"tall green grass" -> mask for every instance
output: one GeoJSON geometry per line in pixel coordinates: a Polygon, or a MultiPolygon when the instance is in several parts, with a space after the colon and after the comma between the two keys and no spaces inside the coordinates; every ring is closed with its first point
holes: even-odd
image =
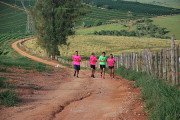
{"type": "Polygon", "coordinates": [[[7,88],[8,84],[6,81],[7,78],[3,77],[0,77],[0,88],[7,88]]]}
{"type": "Polygon", "coordinates": [[[15,106],[19,104],[19,100],[16,94],[13,90],[6,90],[2,92],[0,92],[0,104],[2,104],[6,106],[6,107],[15,106]]]}
{"type": "Polygon", "coordinates": [[[148,75],[145,73],[132,71],[127,69],[124,67],[120,67],[119,69],[114,72],[118,75],[121,75],[122,77],[132,81],[136,81],[136,83],[135,87],[138,87],[142,88],[142,97],[143,99],[146,103],[145,110],[148,110],[149,112],[148,118],[151,120],[180,120],[180,90],[178,90],[176,86],[171,86],[159,80],[158,79],[148,75]]]}
{"type": "Polygon", "coordinates": [[[5,77],[0,77],[0,89],[5,89],[1,92],[0,93],[0,104],[1,104],[7,107],[14,106],[19,104],[19,100],[16,93],[15,93],[13,89],[10,88],[11,86],[10,87],[7,81],[6,82],[7,78],[5,77]]]}

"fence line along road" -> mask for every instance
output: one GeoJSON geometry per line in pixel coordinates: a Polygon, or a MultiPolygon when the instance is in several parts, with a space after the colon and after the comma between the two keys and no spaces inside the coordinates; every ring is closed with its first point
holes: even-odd
{"type": "MultiPolygon", "coordinates": [[[[126,68],[130,70],[134,70],[138,72],[141,71],[141,72],[145,72],[150,75],[158,77],[159,79],[165,81],[163,82],[168,82],[172,84],[173,85],[179,85],[180,81],[179,80],[179,45],[175,45],[174,40],[174,36],[172,36],[171,39],[171,48],[161,49],[159,53],[156,51],[155,50],[154,56],[150,49],[150,48],[141,52],[142,53],[122,53],[118,56],[114,56],[116,61],[115,68],[117,69],[121,66],[125,66],[126,68]]],[[[24,39],[20,44],[19,42],[19,46],[27,51],[42,57],[44,57],[46,56],[42,54],[30,49],[25,47],[22,43],[30,39],[28,38],[29,39],[24,39]]],[[[74,62],[65,60],[58,56],[55,56],[55,60],[59,61],[60,63],[69,64],[73,66],[73,63],[74,62]]],[[[81,67],[90,68],[90,64],[89,61],[86,60],[81,62],[81,67]]],[[[99,68],[99,62],[97,62],[96,67],[99,68]]]]}

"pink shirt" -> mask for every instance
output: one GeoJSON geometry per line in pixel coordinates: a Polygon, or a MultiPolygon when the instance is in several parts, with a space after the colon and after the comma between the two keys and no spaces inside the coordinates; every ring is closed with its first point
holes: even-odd
{"type": "Polygon", "coordinates": [[[90,64],[92,65],[96,65],[97,58],[95,57],[97,56],[92,57],[94,56],[90,56],[90,64]]]}
{"type": "Polygon", "coordinates": [[[76,60],[74,61],[74,65],[80,65],[80,61],[77,60],[81,60],[81,56],[79,54],[78,56],[74,55],[73,54],[72,60],[76,60]]]}
{"type": "Polygon", "coordinates": [[[115,58],[110,59],[109,57],[108,60],[107,60],[109,64],[109,66],[114,66],[115,62],[115,58]]]}

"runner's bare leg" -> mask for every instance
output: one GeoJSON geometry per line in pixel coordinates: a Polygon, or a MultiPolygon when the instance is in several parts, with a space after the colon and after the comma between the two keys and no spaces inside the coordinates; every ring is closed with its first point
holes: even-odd
{"type": "Polygon", "coordinates": [[[114,79],[114,68],[112,68],[112,73],[114,79]]]}
{"type": "Polygon", "coordinates": [[[93,76],[93,68],[91,68],[91,72],[93,76]]]}
{"type": "Polygon", "coordinates": [[[103,68],[102,70],[101,68],[101,78],[102,76],[103,68]]]}
{"type": "Polygon", "coordinates": [[[105,68],[103,68],[103,76],[105,79],[105,68]]]}
{"type": "Polygon", "coordinates": [[[79,74],[79,70],[77,70],[76,74],[77,72],[77,78],[79,74]]]}
{"type": "Polygon", "coordinates": [[[109,69],[110,79],[112,76],[112,69],[109,69]]]}
{"type": "Polygon", "coordinates": [[[93,69],[93,76],[95,73],[95,69],[93,69]]]}

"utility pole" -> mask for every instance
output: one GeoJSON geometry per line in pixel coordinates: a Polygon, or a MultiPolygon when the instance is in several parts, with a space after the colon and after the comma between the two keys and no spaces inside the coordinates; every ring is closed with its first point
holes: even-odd
{"type": "MultiPolygon", "coordinates": [[[[21,0],[21,3],[27,15],[27,19],[26,28],[26,32],[29,33],[34,33],[33,22],[32,18],[29,12],[25,6],[24,4],[24,0],[21,0]]],[[[29,0],[29,2],[30,2],[30,1],[29,0]]]]}

